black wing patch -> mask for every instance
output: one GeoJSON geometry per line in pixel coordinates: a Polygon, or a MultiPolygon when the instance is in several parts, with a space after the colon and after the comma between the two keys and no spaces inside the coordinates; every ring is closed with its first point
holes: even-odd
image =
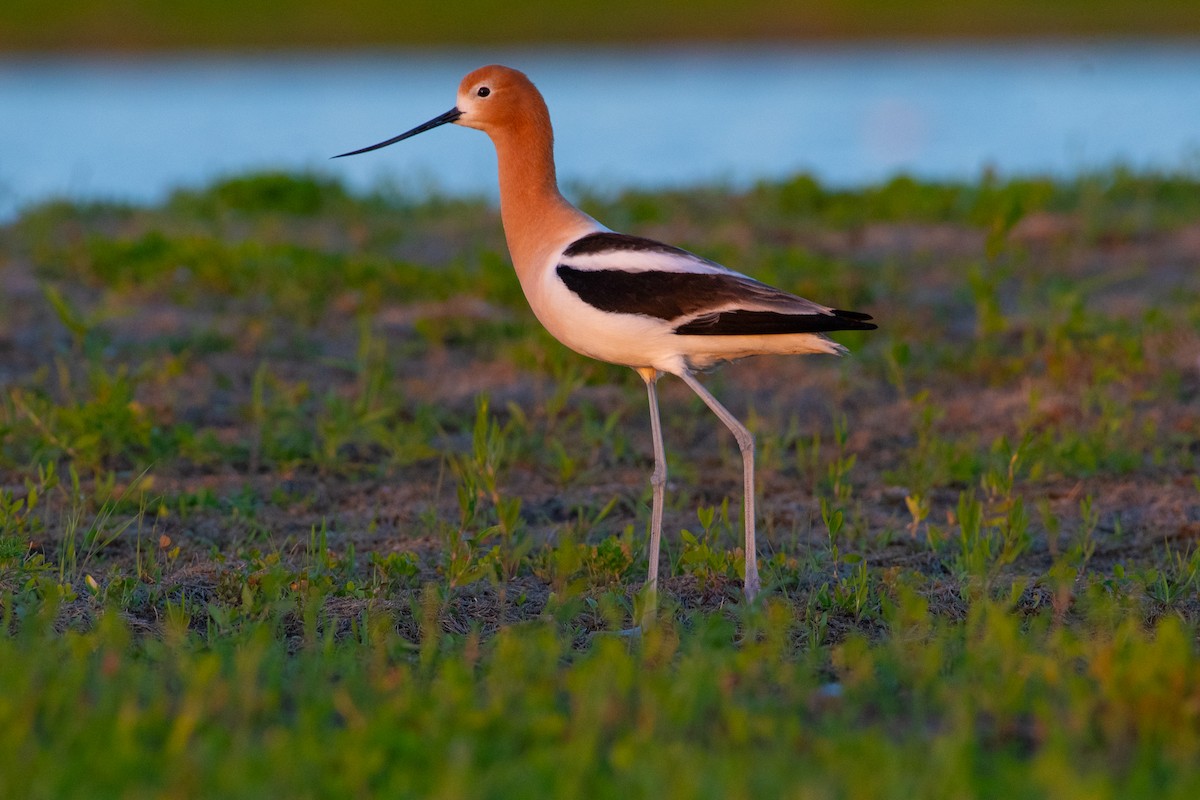
{"type": "Polygon", "coordinates": [[[844,330],[870,330],[876,328],[868,314],[837,310],[826,313],[789,313],[782,311],[739,309],[737,305],[746,301],[748,287],[770,289],[747,279],[734,275],[653,271],[631,272],[620,270],[582,270],[559,264],[556,272],[569,289],[589,305],[606,312],[643,315],[669,321],[693,317],[673,330],[678,335],[734,335],[811,333],[844,330]]]}
{"type": "Polygon", "coordinates": [[[744,295],[743,282],[733,275],[652,271],[631,272],[620,270],[582,270],[559,264],[556,272],[570,290],[590,305],[607,312],[645,315],[665,320],[672,320],[735,303],[744,295]]]}
{"type": "Polygon", "coordinates": [[[876,325],[865,320],[871,319],[870,315],[860,313],[835,310],[830,314],[788,314],[776,312],[739,309],[705,315],[674,328],[674,333],[682,335],[747,335],[817,333],[845,330],[876,330],[876,325]]]}

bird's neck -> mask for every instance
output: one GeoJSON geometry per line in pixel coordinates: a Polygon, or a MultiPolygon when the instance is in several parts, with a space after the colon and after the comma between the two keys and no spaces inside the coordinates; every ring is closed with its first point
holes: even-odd
{"type": "Polygon", "coordinates": [[[598,228],[598,223],[564,199],[558,188],[553,155],[553,136],[548,124],[515,126],[493,136],[498,158],[501,216],[510,253],[515,268],[523,284],[546,266],[551,255],[575,239],[598,228]]]}

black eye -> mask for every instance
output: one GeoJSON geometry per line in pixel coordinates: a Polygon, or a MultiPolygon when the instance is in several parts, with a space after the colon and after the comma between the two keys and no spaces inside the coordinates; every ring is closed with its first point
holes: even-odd
{"type": "Polygon", "coordinates": [[[485,86],[478,88],[477,95],[480,97],[486,97],[490,95],[490,89],[485,86]]]}

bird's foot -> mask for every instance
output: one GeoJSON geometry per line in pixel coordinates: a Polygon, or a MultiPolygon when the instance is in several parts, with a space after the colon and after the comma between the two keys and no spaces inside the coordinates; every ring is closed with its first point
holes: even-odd
{"type": "Polygon", "coordinates": [[[754,574],[749,574],[745,577],[744,584],[744,594],[747,602],[753,602],[761,591],[761,581],[756,571],[754,574]]]}

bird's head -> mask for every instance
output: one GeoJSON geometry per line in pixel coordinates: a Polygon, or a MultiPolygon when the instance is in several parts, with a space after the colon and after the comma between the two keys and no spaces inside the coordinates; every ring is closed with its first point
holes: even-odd
{"type": "Polygon", "coordinates": [[[363,153],[382,148],[448,123],[452,123],[484,131],[494,138],[504,132],[527,130],[530,125],[549,129],[549,115],[542,95],[523,72],[500,65],[490,65],[474,70],[462,79],[458,90],[456,105],[448,111],[402,134],[377,144],[335,156],[335,158],[363,153]]]}

